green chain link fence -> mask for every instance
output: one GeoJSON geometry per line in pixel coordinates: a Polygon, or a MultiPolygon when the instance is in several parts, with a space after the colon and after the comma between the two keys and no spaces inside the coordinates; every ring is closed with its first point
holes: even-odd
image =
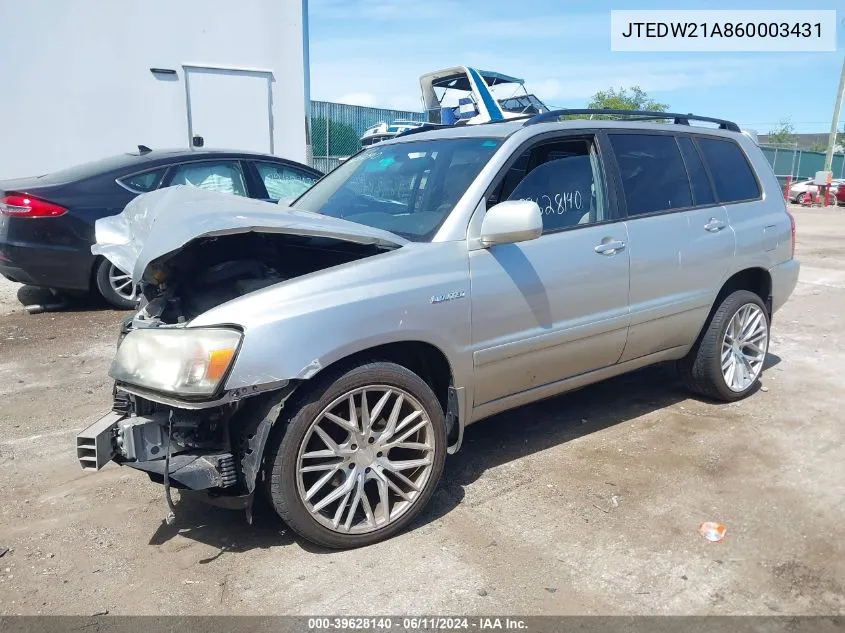
{"type": "Polygon", "coordinates": [[[361,149],[360,138],[366,129],[381,122],[389,123],[400,120],[426,121],[425,113],[349,105],[322,101],[311,101],[311,122],[312,166],[324,172],[328,172],[339,164],[342,159],[352,155],[361,149]]]}
{"type": "MultiPolygon", "coordinates": [[[[786,179],[790,176],[793,181],[800,179],[814,177],[816,173],[824,168],[825,153],[807,150],[801,150],[794,146],[782,145],[760,145],[762,151],[772,166],[774,172],[782,186],[785,186],[786,179]]],[[[845,179],[845,154],[834,154],[831,169],[833,178],[845,179]]]]}
{"type": "MultiPolygon", "coordinates": [[[[326,173],[335,167],[344,159],[361,150],[360,137],[366,129],[381,122],[391,123],[396,120],[426,121],[426,113],[351,105],[322,101],[311,101],[311,122],[312,166],[326,173]]],[[[779,145],[761,145],[762,150],[781,183],[785,183],[787,175],[794,180],[813,176],[823,169],[825,153],[799,149],[795,146],[779,145]]],[[[845,154],[834,154],[832,170],[834,178],[845,178],[845,154]]]]}

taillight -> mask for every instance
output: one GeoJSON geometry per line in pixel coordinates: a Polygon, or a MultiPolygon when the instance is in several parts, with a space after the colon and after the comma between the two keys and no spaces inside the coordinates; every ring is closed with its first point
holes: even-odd
{"type": "Polygon", "coordinates": [[[0,213],[7,216],[16,217],[55,217],[60,216],[66,213],[67,209],[58,205],[28,195],[16,194],[10,194],[0,197],[0,213]]]}
{"type": "Polygon", "coordinates": [[[791,224],[791,258],[794,258],[795,251],[796,235],[796,229],[795,218],[791,213],[787,212],[788,217],[789,216],[791,224]]]}

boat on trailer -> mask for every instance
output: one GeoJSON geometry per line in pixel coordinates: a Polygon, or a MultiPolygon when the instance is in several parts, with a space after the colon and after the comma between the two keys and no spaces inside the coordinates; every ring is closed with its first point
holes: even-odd
{"type": "Polygon", "coordinates": [[[465,66],[458,66],[425,74],[419,78],[423,102],[429,123],[445,125],[467,124],[471,125],[512,118],[530,114],[537,114],[550,111],[540,99],[526,90],[524,80],[496,72],[479,70],[465,66]]]}
{"type": "Polygon", "coordinates": [[[457,66],[421,75],[419,80],[427,121],[397,120],[391,123],[381,122],[367,129],[360,140],[363,147],[371,145],[417,128],[447,125],[472,125],[546,112],[550,109],[538,98],[527,90],[522,79],[491,71],[478,70],[467,66],[457,66]]]}

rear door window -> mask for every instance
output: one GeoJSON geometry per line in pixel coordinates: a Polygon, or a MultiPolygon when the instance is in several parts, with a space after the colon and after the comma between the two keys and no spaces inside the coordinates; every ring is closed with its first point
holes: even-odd
{"type": "Polygon", "coordinates": [[[728,203],[756,199],[760,197],[759,185],[745,155],[734,141],[725,139],[701,138],[696,139],[712,176],[719,202],[728,203]]]}
{"type": "Polygon", "coordinates": [[[710,180],[701,158],[691,139],[687,137],[679,137],[678,142],[692,187],[694,202],[697,205],[706,205],[715,203],[715,199],[710,180]]]}
{"type": "Polygon", "coordinates": [[[235,160],[226,160],[222,161],[204,161],[180,164],[174,167],[174,171],[168,186],[183,185],[193,186],[197,188],[243,196],[247,196],[244,180],[239,161],[235,160]]]}
{"type": "Polygon", "coordinates": [[[281,199],[296,198],[309,188],[317,179],[315,175],[281,164],[255,161],[254,163],[269,198],[276,201],[281,199]]]}
{"type": "Polygon", "coordinates": [[[129,175],[119,179],[118,182],[125,188],[135,193],[145,193],[155,190],[160,184],[166,168],[161,168],[129,175]]]}
{"type": "Polygon", "coordinates": [[[621,175],[628,216],[636,216],[692,207],[692,198],[690,184],[677,142],[673,136],[664,134],[609,134],[610,139],[621,175]]]}

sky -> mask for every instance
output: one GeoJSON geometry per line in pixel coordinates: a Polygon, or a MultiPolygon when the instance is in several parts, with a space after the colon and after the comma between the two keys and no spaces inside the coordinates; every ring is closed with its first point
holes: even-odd
{"type": "Polygon", "coordinates": [[[837,52],[767,53],[702,52],[698,53],[610,52],[610,9],[795,9],[804,5],[793,0],[748,0],[741,2],[690,0],[686,2],[574,0],[309,0],[311,79],[311,99],[420,111],[419,75],[460,64],[525,78],[527,88],[547,104],[562,107],[585,107],[590,97],[600,90],[638,85],[673,111],[726,118],[764,134],[788,118],[797,132],[828,132],[845,51],[845,0],[811,0],[803,9],[837,9],[837,52]]]}

